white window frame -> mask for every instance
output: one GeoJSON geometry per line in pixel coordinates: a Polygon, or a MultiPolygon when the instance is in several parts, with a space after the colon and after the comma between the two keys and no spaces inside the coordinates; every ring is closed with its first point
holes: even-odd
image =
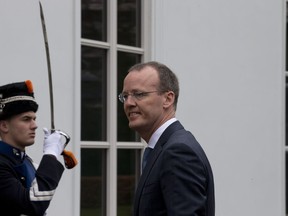
{"type": "MultiPolygon", "coordinates": [[[[142,44],[140,48],[121,45],[117,45],[117,0],[107,0],[107,6],[108,10],[107,17],[107,42],[102,42],[84,39],[81,38],[81,1],[75,1],[75,35],[80,36],[75,38],[75,65],[76,69],[75,80],[75,121],[76,123],[74,127],[75,133],[75,140],[79,140],[79,148],[75,149],[75,153],[80,163],[81,161],[81,148],[92,148],[107,149],[107,201],[106,199],[107,216],[117,216],[117,149],[143,149],[145,144],[142,142],[117,142],[117,107],[118,103],[117,98],[117,52],[120,51],[138,54],[142,55],[142,61],[148,61],[151,57],[151,13],[151,0],[142,0],[141,13],[142,26],[141,33],[142,44]],[[81,127],[81,46],[84,45],[105,49],[107,50],[107,71],[108,69],[107,84],[107,141],[81,141],[80,135],[81,127]]],[[[81,175],[80,164],[75,172],[75,194],[73,202],[75,215],[79,215],[80,211],[80,193],[81,175]]]]}

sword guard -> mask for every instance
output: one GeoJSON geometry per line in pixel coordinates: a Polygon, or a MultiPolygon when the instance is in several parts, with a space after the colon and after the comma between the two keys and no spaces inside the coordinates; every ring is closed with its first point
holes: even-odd
{"type": "Polygon", "coordinates": [[[51,129],[51,133],[55,133],[53,132],[58,131],[60,135],[62,135],[65,139],[65,146],[64,149],[70,141],[70,136],[66,133],[62,131],[54,129],[51,129]]]}
{"type": "Polygon", "coordinates": [[[52,132],[58,131],[60,135],[61,135],[66,139],[65,144],[64,150],[63,151],[61,155],[62,155],[64,160],[65,166],[67,169],[71,169],[75,167],[78,163],[78,162],[76,158],[72,152],[67,150],[65,150],[65,148],[70,141],[70,136],[66,133],[62,131],[53,129],[51,129],[51,133],[54,133],[52,132]]]}
{"type": "Polygon", "coordinates": [[[60,134],[65,137],[66,141],[65,142],[65,148],[67,145],[70,141],[70,136],[66,133],[62,131],[59,131],[60,134]]]}

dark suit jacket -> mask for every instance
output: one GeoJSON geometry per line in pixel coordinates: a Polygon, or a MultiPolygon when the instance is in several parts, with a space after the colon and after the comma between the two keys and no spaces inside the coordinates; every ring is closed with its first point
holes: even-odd
{"type": "Polygon", "coordinates": [[[184,129],[180,122],[176,121],[169,126],[163,133],[156,144],[154,150],[149,154],[149,159],[140,179],[135,196],[134,205],[134,216],[193,216],[215,216],[215,210],[214,185],[213,174],[209,162],[204,151],[192,134],[184,129]]]}

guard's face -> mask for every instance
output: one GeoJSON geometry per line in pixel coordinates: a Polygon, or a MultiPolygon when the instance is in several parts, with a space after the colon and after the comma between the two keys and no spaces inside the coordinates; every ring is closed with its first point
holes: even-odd
{"type": "Polygon", "coordinates": [[[3,140],[3,141],[21,150],[24,150],[26,146],[30,146],[30,145],[34,144],[37,126],[36,121],[36,115],[34,112],[30,111],[30,112],[21,113],[21,114],[14,116],[10,119],[6,120],[2,123],[1,127],[2,133],[3,131],[3,126],[5,131],[4,133],[3,140]]]}
{"type": "Polygon", "coordinates": [[[123,90],[122,92],[126,95],[126,99],[124,103],[124,110],[127,117],[129,121],[129,127],[135,130],[143,137],[149,137],[162,123],[163,118],[164,114],[163,104],[165,100],[165,94],[157,93],[157,88],[159,85],[159,78],[156,70],[150,67],[146,67],[139,71],[131,71],[126,77],[123,84],[123,90]]]}

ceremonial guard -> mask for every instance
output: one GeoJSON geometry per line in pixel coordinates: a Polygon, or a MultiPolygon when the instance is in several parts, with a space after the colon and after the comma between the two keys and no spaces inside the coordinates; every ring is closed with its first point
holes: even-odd
{"type": "Polygon", "coordinates": [[[34,97],[34,93],[32,83],[29,79],[25,81],[8,84],[0,87],[0,182],[0,215],[19,216],[19,215],[40,216],[46,215],[46,211],[49,206],[62,175],[64,171],[64,167],[58,159],[65,148],[65,143],[63,143],[61,131],[52,131],[44,128],[43,156],[38,166],[26,153],[26,148],[34,144],[37,126],[36,121],[36,113],[38,109],[38,105],[34,97]]]}

